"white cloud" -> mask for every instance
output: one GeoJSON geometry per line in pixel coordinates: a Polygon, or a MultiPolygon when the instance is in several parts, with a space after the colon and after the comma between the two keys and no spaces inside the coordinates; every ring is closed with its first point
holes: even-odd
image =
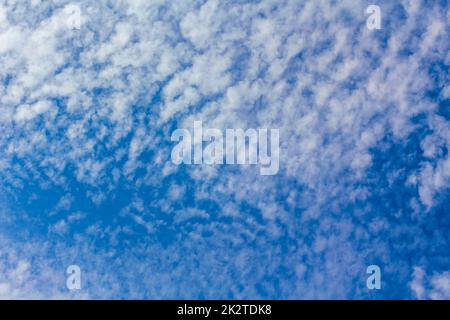
{"type": "Polygon", "coordinates": [[[450,300],[450,272],[435,273],[431,275],[426,275],[422,267],[415,267],[414,269],[413,278],[410,284],[411,289],[417,299],[450,300]]]}
{"type": "MultiPolygon", "coordinates": [[[[171,225],[144,207],[153,206],[168,214],[180,231],[166,247],[155,244],[139,252],[147,261],[129,260],[153,271],[157,279],[144,278],[152,296],[196,296],[189,282],[181,280],[184,272],[203,266],[208,273],[197,272],[193,279],[209,298],[226,287],[237,297],[255,296],[256,285],[262,286],[269,296],[277,290],[263,280],[265,274],[276,274],[281,267],[294,267],[297,281],[279,279],[283,297],[346,297],[372,249],[387,262],[395,255],[381,245],[374,249],[357,246],[393,226],[380,219],[367,229],[359,225],[373,205],[344,215],[342,210],[386,190],[370,190],[368,172],[376,163],[374,151],[385,152],[385,145],[406,145],[417,128],[416,117],[424,116],[424,133],[417,138],[424,157],[409,168],[389,169],[376,175],[405,176],[418,195],[401,201],[413,204],[416,219],[439,205],[439,195],[450,187],[450,161],[444,150],[450,147],[449,121],[436,114],[437,103],[426,96],[433,80],[428,71],[430,60],[448,61],[448,13],[421,1],[401,1],[407,13],[400,23],[382,24],[385,29],[378,34],[365,29],[364,1],[269,1],[250,3],[214,1],[178,2],[140,1],[128,2],[80,1],[83,18],[82,30],[67,30],[62,14],[65,2],[49,3],[34,1],[0,6],[0,100],[1,154],[0,171],[2,187],[12,193],[32,181],[41,186],[60,188],[70,195],[72,178],[87,190],[84,195],[98,206],[117,192],[134,191],[147,186],[150,204],[134,199],[108,226],[97,222],[86,229],[87,242],[95,236],[115,244],[142,229],[154,236],[162,225],[171,229],[171,225]],[[218,128],[278,128],[281,134],[280,174],[269,179],[246,167],[175,167],[169,163],[170,146],[165,145],[172,125],[187,126],[200,119],[208,126],[218,128]],[[187,184],[171,184],[166,196],[150,194],[179,172],[186,173],[187,184]],[[180,208],[185,197],[195,201],[210,201],[217,205],[216,211],[180,208]],[[183,252],[192,253],[169,276],[167,272],[183,252]],[[270,254],[247,248],[250,242],[271,250],[270,254]],[[228,244],[236,245],[241,254],[231,257],[228,244]],[[292,245],[282,249],[276,242],[286,237],[292,245]],[[216,253],[201,236],[205,234],[211,235],[216,253]],[[197,217],[207,221],[204,225],[192,223],[197,217]],[[246,266],[246,258],[262,266],[246,266]],[[242,213],[240,208],[249,206],[254,211],[242,213]],[[195,254],[203,250],[208,253],[201,259],[195,254]],[[231,219],[222,225],[215,217],[231,219]],[[230,271],[241,271],[237,281],[230,271]],[[217,283],[210,280],[220,274],[217,283]],[[158,285],[168,289],[158,292],[158,285]]],[[[412,286],[419,298],[448,296],[448,274],[437,274],[430,278],[417,271],[412,286]]],[[[41,282],[21,282],[34,267],[22,269],[20,277],[0,282],[0,293],[7,297],[58,295],[53,292],[35,293],[41,282]]],[[[60,234],[70,233],[72,225],[85,216],[68,212],[50,228],[60,234]]],[[[115,280],[109,291],[97,283],[90,294],[108,298],[121,286],[115,280]]],[[[115,245],[98,256],[87,255],[95,267],[115,254],[115,245]]],[[[70,196],[57,203],[55,211],[69,211],[75,200],[70,196]]],[[[383,16],[396,15],[395,4],[384,1],[383,16]]],[[[92,275],[99,280],[118,279],[103,269],[92,275]]],[[[133,265],[124,258],[110,268],[133,265]]],[[[88,252],[94,248],[79,246],[72,251],[88,252]]],[[[139,289],[128,288],[130,296],[140,296],[139,289]]],[[[448,97],[448,85],[443,85],[442,96],[448,97]]],[[[21,264],[14,257],[12,265],[21,264]]]]}

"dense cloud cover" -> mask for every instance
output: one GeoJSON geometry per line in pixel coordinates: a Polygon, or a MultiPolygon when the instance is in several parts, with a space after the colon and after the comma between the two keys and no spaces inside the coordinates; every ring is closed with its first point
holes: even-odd
{"type": "Polygon", "coordinates": [[[0,10],[0,298],[410,298],[429,299],[450,298],[450,131],[449,30],[450,6],[447,1],[377,1],[382,13],[382,29],[368,30],[365,11],[370,2],[361,0],[193,1],[140,0],[126,1],[20,1],[2,0],[0,10]],[[211,128],[276,128],[280,130],[280,168],[277,175],[263,176],[252,166],[173,165],[171,134],[176,128],[191,128],[195,120],[211,128]],[[82,267],[83,290],[68,291],[65,270],[71,263],[82,267]],[[378,264],[382,271],[382,290],[366,289],[366,266],[378,264]],[[81,10],[80,30],[68,28],[66,6],[75,3],[81,10]]]}

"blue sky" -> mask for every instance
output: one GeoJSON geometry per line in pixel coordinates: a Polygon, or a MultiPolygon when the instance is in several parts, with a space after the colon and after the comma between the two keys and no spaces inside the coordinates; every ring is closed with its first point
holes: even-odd
{"type": "Polygon", "coordinates": [[[0,298],[69,299],[450,299],[450,134],[449,27],[450,7],[447,1],[244,1],[46,1],[0,1],[0,298]],[[195,120],[210,128],[271,128],[280,130],[280,169],[277,175],[262,176],[254,166],[220,165],[173,165],[171,133],[178,128],[191,128],[195,120]],[[82,269],[82,290],[67,290],[65,268],[75,264],[82,269]],[[368,30],[366,8],[373,3],[381,7],[381,30],[368,30]],[[376,264],[381,268],[382,289],[368,290],[366,267],[376,264]],[[80,9],[80,29],[69,28],[68,4],[80,9]]]}

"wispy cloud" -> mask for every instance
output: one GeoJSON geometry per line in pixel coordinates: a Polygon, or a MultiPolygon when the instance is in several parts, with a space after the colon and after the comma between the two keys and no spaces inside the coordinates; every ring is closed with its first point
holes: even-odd
{"type": "Polygon", "coordinates": [[[0,189],[4,195],[0,200],[0,298],[368,298],[448,298],[448,249],[450,165],[449,88],[449,7],[447,1],[379,1],[383,21],[381,30],[366,29],[366,1],[138,1],[30,1],[0,1],[0,189]],[[172,129],[186,128],[199,119],[209,128],[276,128],[280,130],[280,173],[264,177],[248,166],[176,166],[170,162],[172,129]],[[79,263],[86,281],[82,291],[73,293],[65,287],[65,267],[79,263]],[[366,267],[376,262],[383,271],[383,290],[373,293],[366,288],[366,267]],[[65,6],[74,3],[81,9],[80,30],[68,28],[65,6]]]}

